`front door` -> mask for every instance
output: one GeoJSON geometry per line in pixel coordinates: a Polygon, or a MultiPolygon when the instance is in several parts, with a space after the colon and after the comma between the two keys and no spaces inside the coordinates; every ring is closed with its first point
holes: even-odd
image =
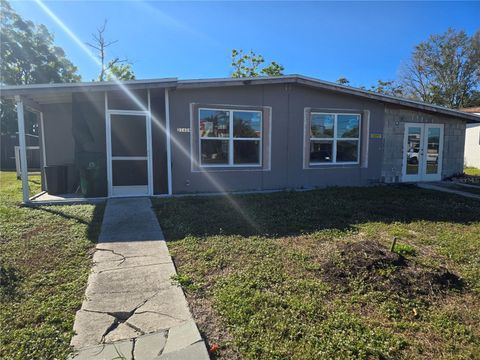
{"type": "Polygon", "coordinates": [[[441,172],[443,153],[443,124],[433,124],[407,123],[405,126],[405,132],[403,152],[403,173],[402,180],[406,182],[427,181],[436,181],[441,180],[441,172]]]}
{"type": "Polygon", "coordinates": [[[135,111],[109,111],[107,119],[107,147],[109,150],[109,196],[115,197],[128,196],[144,196],[151,195],[152,171],[150,153],[151,155],[151,131],[149,114],[145,112],[135,111]]]}

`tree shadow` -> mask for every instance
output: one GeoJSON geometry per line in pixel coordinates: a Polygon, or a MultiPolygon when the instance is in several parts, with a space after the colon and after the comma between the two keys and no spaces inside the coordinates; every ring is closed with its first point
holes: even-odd
{"type": "Polygon", "coordinates": [[[170,241],[181,239],[188,235],[197,236],[230,235],[253,236],[291,236],[310,233],[327,229],[346,231],[360,224],[371,222],[391,223],[398,222],[405,223],[417,221],[449,222],[466,224],[480,220],[480,202],[476,200],[439,192],[421,189],[414,186],[399,185],[393,186],[331,188],[301,192],[282,192],[266,194],[238,195],[231,198],[236,202],[235,207],[225,196],[191,197],[153,200],[154,207],[163,230],[170,241]]]}

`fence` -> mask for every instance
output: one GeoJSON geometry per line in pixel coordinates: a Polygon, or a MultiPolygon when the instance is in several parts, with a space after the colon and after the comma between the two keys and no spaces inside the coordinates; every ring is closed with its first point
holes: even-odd
{"type": "MultiPolygon", "coordinates": [[[[35,171],[40,172],[40,146],[26,146],[27,153],[27,157],[28,171],[30,172],[35,171]],[[33,166],[31,159],[36,160],[34,161],[35,165],[38,164],[38,166],[33,166]]],[[[17,179],[21,178],[20,146],[14,146],[15,158],[15,167],[16,171],[17,179]]]]}

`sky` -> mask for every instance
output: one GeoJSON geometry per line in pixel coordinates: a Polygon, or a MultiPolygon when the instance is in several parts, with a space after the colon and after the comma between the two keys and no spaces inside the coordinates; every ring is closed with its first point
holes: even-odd
{"type": "MultiPolygon", "coordinates": [[[[108,49],[108,56],[126,58],[131,62],[137,79],[176,77],[183,79],[226,77],[231,75],[231,49],[251,50],[264,56],[267,61],[275,61],[285,66],[285,74],[300,74],[330,81],[343,77],[348,78],[353,86],[370,86],[379,79],[390,80],[397,78],[399,69],[409,57],[415,45],[434,34],[442,33],[450,27],[464,30],[470,35],[480,29],[480,2],[297,2],[212,2],[110,1],[58,1],[42,1],[82,42],[91,42],[91,34],[108,19],[106,39],[119,41],[108,49]]],[[[77,66],[83,81],[90,81],[98,75],[98,66],[35,1],[10,1],[15,10],[26,19],[45,24],[55,36],[55,43],[64,49],[68,58],[77,66]]]]}

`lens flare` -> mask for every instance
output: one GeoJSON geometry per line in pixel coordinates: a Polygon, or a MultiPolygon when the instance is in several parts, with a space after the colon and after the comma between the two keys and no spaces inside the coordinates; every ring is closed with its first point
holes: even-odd
{"type": "MultiPolygon", "coordinates": [[[[66,24],[51,11],[51,9],[40,0],[34,0],[37,5],[75,42],[88,56],[93,61],[101,68],[102,66],[100,61],[90,50],[70,29],[66,24]]],[[[221,193],[222,193],[232,206],[247,222],[251,226],[256,230],[260,231],[259,227],[250,217],[235,199],[229,194],[225,190],[224,186],[207,171],[202,170],[203,174],[210,183],[221,193]]],[[[121,82],[115,75],[110,73],[116,85],[143,111],[148,112],[148,109],[142,101],[121,82]]],[[[173,144],[200,169],[202,168],[196,159],[191,156],[189,149],[185,148],[179,140],[175,138],[174,134],[170,132],[170,139],[173,144]]],[[[163,125],[152,113],[151,118],[155,126],[159,127],[163,133],[167,134],[166,128],[163,125]]]]}

